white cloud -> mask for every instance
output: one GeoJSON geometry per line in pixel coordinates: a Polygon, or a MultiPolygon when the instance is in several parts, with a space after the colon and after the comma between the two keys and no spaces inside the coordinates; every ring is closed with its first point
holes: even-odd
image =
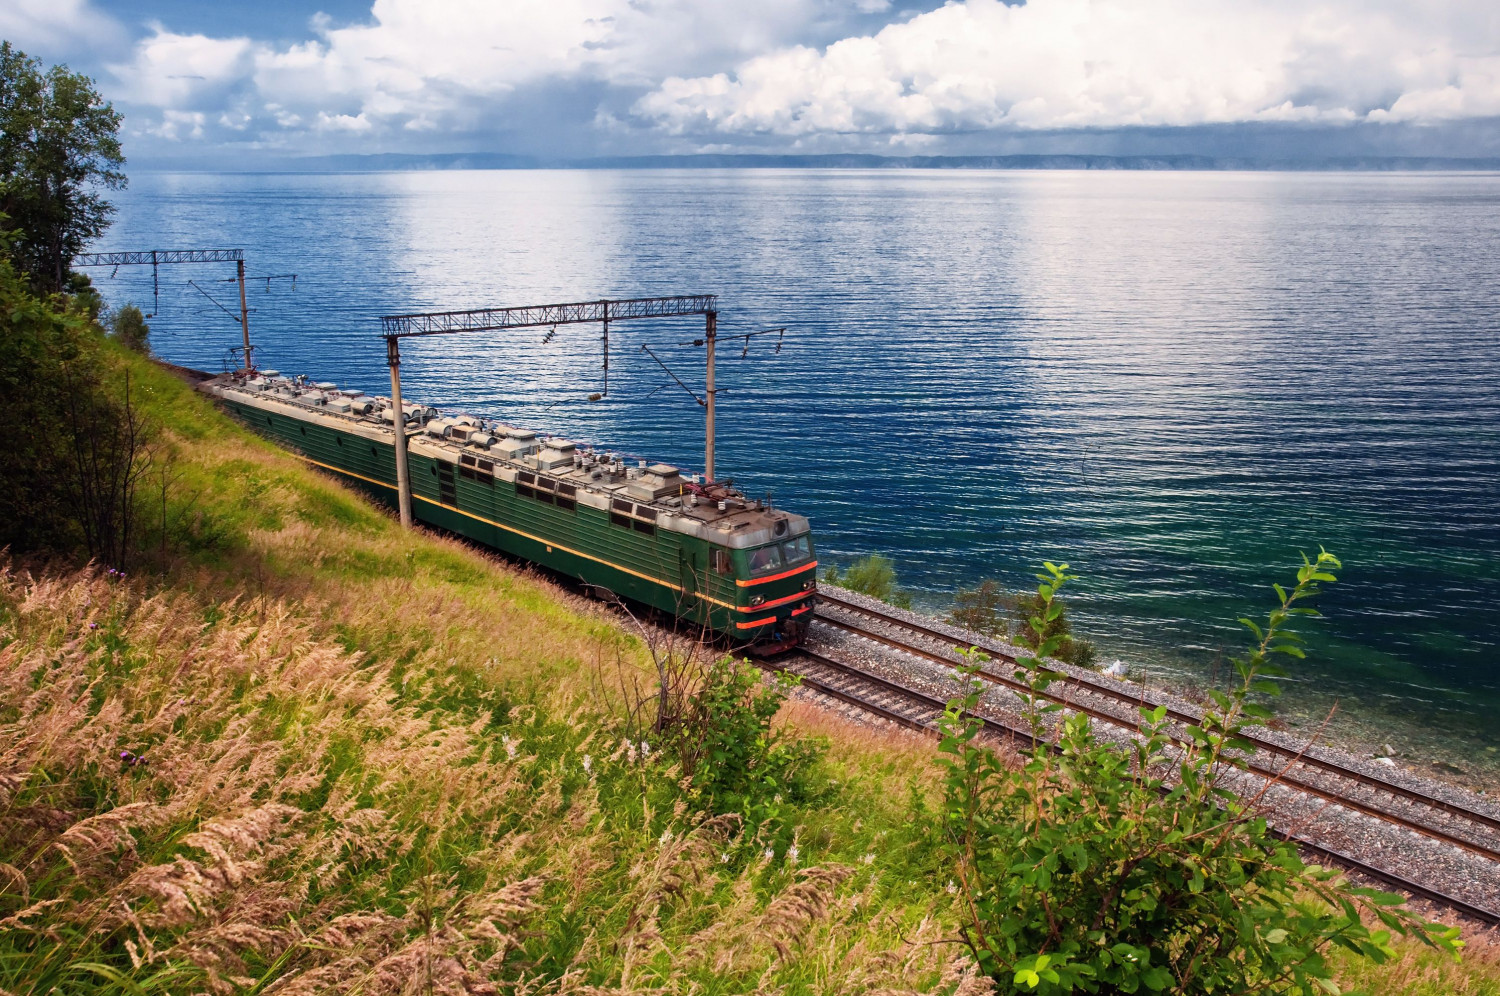
{"type": "Polygon", "coordinates": [[[175,34],[157,25],[153,34],[137,45],[132,63],[109,67],[125,84],[117,94],[122,100],[172,109],[199,106],[205,101],[218,102],[224,89],[243,79],[253,65],[254,45],[248,38],[216,39],[201,35],[175,34]]]}
{"type": "Polygon", "coordinates": [[[364,133],[371,130],[372,124],[363,113],[355,116],[340,114],[330,115],[325,113],[319,113],[316,124],[318,130],[337,132],[364,133]]]}
{"type": "Polygon", "coordinates": [[[81,52],[91,47],[114,44],[123,46],[126,42],[123,29],[113,18],[95,8],[86,0],[5,0],[0,5],[0,38],[8,40],[19,49],[34,55],[44,51],[53,56],[81,52]]]}
{"type": "MultiPolygon", "coordinates": [[[[195,134],[286,148],[344,143],[363,148],[455,133],[484,134],[515,128],[539,93],[571,93],[558,107],[597,141],[626,142],[643,131],[682,136],[701,147],[763,135],[793,143],[843,135],[866,136],[865,147],[937,149],[930,137],[966,132],[1193,125],[1226,122],[1425,122],[1500,114],[1500,7],[1489,0],[1030,0],[1022,7],[986,0],[952,0],[934,11],[893,13],[889,0],[770,0],[731,7],[715,0],[375,0],[369,22],[336,29],[326,17],[311,20],[312,39],[291,45],[178,33],[158,24],[113,71],[136,132],[181,138],[195,134]],[[900,18],[872,35],[855,32],[872,17],[900,18]],[[208,111],[201,123],[170,115],[208,111]]],[[[56,0],[66,9],[88,11],[84,0],[56,0]]],[[[40,0],[9,0],[40,11],[40,0]]]]}
{"type": "Polygon", "coordinates": [[[369,23],[334,29],[326,17],[311,20],[316,39],[287,46],[175,33],[159,24],[137,47],[131,61],[110,67],[121,82],[123,100],[159,112],[196,106],[203,95],[239,87],[252,96],[269,125],[284,128],[307,122],[324,132],[344,117],[364,121],[360,133],[384,128],[417,131],[471,127],[516,89],[549,81],[590,81],[611,86],[653,87],[666,72],[689,73],[737,61],[794,39],[814,20],[837,8],[852,16],[848,0],[765,0],[730,17],[716,0],[400,0],[375,0],[369,23]]]}
{"type": "Polygon", "coordinates": [[[1500,16],[1489,3],[1366,3],[1338,0],[1036,0],[1014,7],[991,0],[964,0],[886,27],[876,35],[846,38],[824,48],[788,47],[750,59],[730,73],[670,77],[635,105],[636,113],[675,133],[756,133],[794,136],[825,133],[940,133],[971,130],[1195,125],[1247,121],[1424,121],[1500,113],[1500,16]]]}
{"type": "Polygon", "coordinates": [[[170,141],[179,141],[185,138],[201,138],[204,133],[204,125],[208,116],[202,111],[188,111],[166,110],[158,123],[148,128],[148,133],[170,141]]]}

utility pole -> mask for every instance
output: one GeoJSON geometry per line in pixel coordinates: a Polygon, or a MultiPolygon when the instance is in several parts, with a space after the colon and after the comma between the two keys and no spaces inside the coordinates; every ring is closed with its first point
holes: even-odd
{"type": "Polygon", "coordinates": [[[603,386],[602,397],[607,397],[609,386],[608,380],[609,376],[609,300],[600,300],[600,306],[602,315],[603,373],[603,386]]]}
{"type": "Polygon", "coordinates": [[[387,335],[387,345],[388,363],[390,371],[395,437],[394,443],[397,480],[399,519],[403,528],[410,528],[412,524],[411,496],[408,465],[407,442],[399,372],[400,360],[398,335],[387,335]]]}
{"type": "Polygon", "coordinates": [[[715,352],[717,311],[707,310],[706,317],[705,343],[706,347],[706,392],[705,481],[712,483],[715,475],[715,352]]]}
{"type": "Polygon", "coordinates": [[[253,371],[252,350],[249,331],[245,281],[245,262],[241,257],[237,262],[237,275],[240,305],[240,315],[243,338],[243,356],[244,366],[247,374],[253,371]]]}

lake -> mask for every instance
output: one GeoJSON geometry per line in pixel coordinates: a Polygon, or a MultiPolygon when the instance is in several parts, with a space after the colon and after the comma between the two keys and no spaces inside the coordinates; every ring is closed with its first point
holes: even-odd
{"type": "MultiPolygon", "coordinates": [[[[1166,679],[1207,682],[1246,641],[1234,619],[1269,608],[1271,581],[1288,582],[1301,552],[1326,547],[1345,561],[1281,706],[1292,722],[1311,723],[1328,704],[1418,742],[1429,725],[1467,745],[1500,741],[1500,175],[906,171],[687,170],[134,175],[101,249],[244,247],[251,276],[297,275],[250,283],[251,326],[261,365],[388,393],[380,314],[694,292],[720,295],[718,475],[812,518],[825,564],[877,551],[890,557],[921,608],[942,609],[954,590],[988,577],[1021,589],[1043,559],[1066,560],[1080,577],[1069,599],[1075,627],[1102,649],[1166,679]],[[785,333],[738,341],[727,336],[784,325],[785,333]]],[[[402,382],[409,397],[700,470],[702,410],[641,348],[646,345],[701,394],[701,322],[680,318],[613,324],[608,399],[586,401],[601,385],[599,327],[578,325],[407,341],[402,382]]],[[[152,344],[164,359],[218,371],[239,327],[232,265],[162,266],[152,344]]],[[[154,307],[149,267],[93,271],[108,300],[154,307]]]]}

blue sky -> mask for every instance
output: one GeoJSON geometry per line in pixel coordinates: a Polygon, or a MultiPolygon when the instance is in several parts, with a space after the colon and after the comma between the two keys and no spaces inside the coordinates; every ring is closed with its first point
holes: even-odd
{"type": "Polygon", "coordinates": [[[1022,152],[1187,153],[1289,157],[1355,154],[1500,155],[1500,5],[1488,0],[1096,0],[955,0],[904,5],[884,0],[469,0],[265,0],[227,4],[163,0],[6,0],[0,7],[0,34],[33,55],[89,72],[126,116],[126,150],[137,163],[255,166],[315,155],[353,153],[503,152],[560,157],[677,152],[875,152],[889,154],[1001,154],[1022,152]]]}

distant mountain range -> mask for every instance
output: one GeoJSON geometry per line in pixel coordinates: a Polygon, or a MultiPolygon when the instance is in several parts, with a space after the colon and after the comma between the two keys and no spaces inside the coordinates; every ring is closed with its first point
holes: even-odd
{"type": "MultiPolygon", "coordinates": [[[[794,155],[734,154],[615,156],[567,159],[488,153],[336,155],[279,159],[258,164],[260,171],[350,172],[485,169],[958,169],[1016,170],[1381,171],[1500,171],[1500,158],[1467,158],[1367,156],[1312,159],[1260,159],[1182,155],[1117,156],[1102,155],[909,156],[903,157],[861,154],[794,155]]],[[[175,168],[162,162],[155,169],[175,168]]]]}

